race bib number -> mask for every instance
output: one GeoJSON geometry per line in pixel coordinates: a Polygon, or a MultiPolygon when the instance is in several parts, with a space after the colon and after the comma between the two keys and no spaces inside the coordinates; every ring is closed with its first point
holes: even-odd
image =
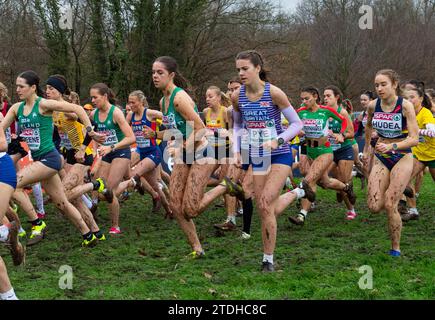
{"type": "Polygon", "coordinates": [[[139,148],[145,148],[150,147],[150,140],[144,137],[143,132],[139,131],[135,131],[136,143],[139,148]]]}
{"type": "Polygon", "coordinates": [[[20,136],[25,140],[28,146],[31,151],[38,151],[40,148],[40,133],[39,128],[26,128],[28,129],[23,129],[20,136]]]}
{"type": "Polygon", "coordinates": [[[306,138],[320,138],[326,136],[325,131],[328,132],[328,124],[322,119],[302,119],[303,123],[303,130],[305,133],[306,138]]]}
{"type": "Polygon", "coordinates": [[[259,148],[266,142],[276,138],[277,134],[275,125],[275,121],[273,119],[268,121],[249,121],[246,123],[246,127],[249,133],[249,142],[252,147],[259,148]]]}
{"type": "Polygon", "coordinates": [[[383,136],[387,138],[394,138],[398,137],[402,135],[402,114],[396,113],[390,113],[376,112],[373,118],[372,125],[375,130],[383,136]]]}
{"type": "Polygon", "coordinates": [[[105,136],[106,138],[105,143],[104,141],[103,145],[108,146],[115,144],[119,142],[117,137],[116,135],[116,131],[113,129],[109,130],[99,131],[100,134],[105,136]]]}

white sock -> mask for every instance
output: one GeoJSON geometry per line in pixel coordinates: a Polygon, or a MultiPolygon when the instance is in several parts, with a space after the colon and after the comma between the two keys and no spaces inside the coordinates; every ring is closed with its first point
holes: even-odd
{"type": "Polygon", "coordinates": [[[231,221],[235,226],[236,222],[236,218],[235,214],[233,215],[228,216],[228,221],[231,221]]]}
{"type": "Polygon", "coordinates": [[[354,207],[350,210],[348,211],[355,214],[355,210],[354,207]]]}
{"type": "Polygon", "coordinates": [[[300,214],[304,216],[304,218],[306,218],[308,214],[308,211],[307,211],[303,209],[301,211],[300,209],[300,214]]]}
{"type": "Polygon", "coordinates": [[[305,197],[305,190],[304,190],[300,188],[296,188],[290,192],[297,194],[295,195],[297,195],[297,199],[301,199],[301,198],[305,197]]]}
{"type": "Polygon", "coordinates": [[[0,228],[0,241],[2,242],[6,242],[8,238],[9,234],[9,228],[3,225],[1,225],[0,228]]]}
{"type": "Polygon", "coordinates": [[[45,214],[43,198],[43,195],[41,185],[42,184],[38,183],[32,186],[32,187],[34,198],[35,196],[37,211],[38,213],[45,214]]]}
{"type": "Polygon", "coordinates": [[[19,300],[16,296],[13,288],[7,292],[3,293],[0,293],[0,300],[19,300]]]}
{"type": "Polygon", "coordinates": [[[263,257],[263,262],[268,262],[272,264],[273,264],[273,254],[271,255],[264,254],[263,257]]]}
{"type": "Polygon", "coordinates": [[[84,194],[84,195],[81,196],[81,198],[85,204],[88,208],[89,209],[93,208],[92,207],[92,202],[88,197],[88,196],[84,194]]]}
{"type": "Polygon", "coordinates": [[[92,199],[92,203],[95,205],[98,205],[99,200],[97,199],[99,198],[94,198],[96,199],[92,199]]]}
{"type": "Polygon", "coordinates": [[[419,213],[417,209],[418,208],[409,208],[409,213],[410,213],[414,214],[419,215],[419,213]]]}
{"type": "Polygon", "coordinates": [[[25,231],[22,226],[20,226],[19,231],[19,233],[25,232],[25,231]]]}

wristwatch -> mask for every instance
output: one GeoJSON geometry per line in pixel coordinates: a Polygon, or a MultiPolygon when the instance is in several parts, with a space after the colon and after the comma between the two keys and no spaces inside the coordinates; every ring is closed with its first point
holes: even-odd
{"type": "Polygon", "coordinates": [[[395,143],[392,144],[392,149],[395,151],[399,150],[398,149],[398,145],[395,143]]]}
{"type": "Polygon", "coordinates": [[[87,128],[86,126],[86,132],[89,133],[93,131],[93,127],[92,126],[88,126],[87,128]]]}
{"type": "Polygon", "coordinates": [[[278,138],[277,142],[278,140],[278,146],[280,146],[284,144],[285,142],[285,140],[281,137],[279,138],[278,138]]]}
{"type": "Polygon", "coordinates": [[[115,144],[114,144],[110,146],[112,152],[113,151],[115,150],[115,144]]]}

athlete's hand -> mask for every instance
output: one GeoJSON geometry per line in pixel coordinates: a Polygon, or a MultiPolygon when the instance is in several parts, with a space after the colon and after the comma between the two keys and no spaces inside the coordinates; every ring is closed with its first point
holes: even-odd
{"type": "Polygon", "coordinates": [[[387,153],[392,150],[392,146],[391,144],[379,143],[376,146],[376,150],[381,153],[387,153]]]}
{"type": "Polygon", "coordinates": [[[368,165],[369,159],[369,155],[367,153],[363,153],[361,160],[363,164],[363,165],[367,167],[368,165]]]}
{"type": "Polygon", "coordinates": [[[113,149],[109,146],[102,146],[99,148],[99,152],[100,156],[104,157],[105,156],[111,152],[112,150],[113,149]]]}
{"type": "Polygon", "coordinates": [[[92,130],[89,134],[90,137],[95,141],[100,144],[104,143],[106,139],[105,135],[99,134],[97,132],[93,131],[92,130]]]}
{"type": "Polygon", "coordinates": [[[371,138],[372,139],[378,139],[379,137],[378,133],[376,131],[372,131],[371,138]]]}
{"type": "Polygon", "coordinates": [[[84,162],[85,158],[85,151],[80,150],[75,154],[75,158],[77,162],[82,163],[84,162]]]}
{"type": "Polygon", "coordinates": [[[270,151],[274,150],[278,148],[278,141],[275,139],[271,139],[273,140],[266,141],[262,146],[265,150],[270,151]]]}
{"type": "Polygon", "coordinates": [[[343,143],[344,141],[344,136],[341,134],[333,134],[333,136],[336,142],[339,143],[343,143]]]}
{"type": "Polygon", "coordinates": [[[242,169],[242,158],[240,152],[236,152],[238,153],[234,153],[233,159],[234,163],[235,166],[240,169],[241,167],[242,169]]]}
{"type": "Polygon", "coordinates": [[[152,139],[156,138],[156,132],[149,127],[145,125],[143,127],[143,136],[147,139],[152,139]]]}

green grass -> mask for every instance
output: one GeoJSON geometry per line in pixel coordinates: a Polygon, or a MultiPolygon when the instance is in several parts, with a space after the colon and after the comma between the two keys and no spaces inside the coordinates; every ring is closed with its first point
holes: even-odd
{"type": "MultiPolygon", "coordinates": [[[[185,257],[190,251],[185,238],[175,221],[164,220],[162,216],[150,213],[151,203],[149,196],[142,200],[136,195],[121,206],[121,223],[124,235],[113,237],[91,249],[81,249],[79,233],[49,205],[47,223],[49,230],[48,237],[40,244],[28,248],[26,266],[13,267],[7,250],[1,246],[0,252],[6,263],[13,286],[20,299],[433,299],[435,295],[435,208],[434,185],[430,177],[426,176],[419,200],[420,220],[410,222],[404,226],[402,234],[402,258],[393,258],[387,255],[390,246],[385,215],[370,215],[358,180],[355,188],[360,196],[357,205],[359,216],[355,221],[348,222],[344,220],[344,206],[335,203],[335,192],[319,190],[317,210],[311,214],[304,228],[288,224],[287,216],[297,213],[296,206],[290,206],[278,220],[278,238],[275,256],[278,272],[271,274],[264,274],[259,271],[262,257],[262,244],[258,216],[254,214],[252,238],[247,241],[239,239],[240,232],[216,234],[212,224],[223,221],[224,210],[212,207],[195,220],[206,254],[205,259],[191,260],[185,257]],[[361,276],[357,269],[367,264],[373,268],[373,290],[359,290],[358,282],[361,276]],[[61,290],[58,285],[61,274],[57,271],[63,265],[72,266],[74,274],[72,290],[61,290]]],[[[106,231],[110,224],[105,204],[100,207],[100,226],[106,231]]]]}

